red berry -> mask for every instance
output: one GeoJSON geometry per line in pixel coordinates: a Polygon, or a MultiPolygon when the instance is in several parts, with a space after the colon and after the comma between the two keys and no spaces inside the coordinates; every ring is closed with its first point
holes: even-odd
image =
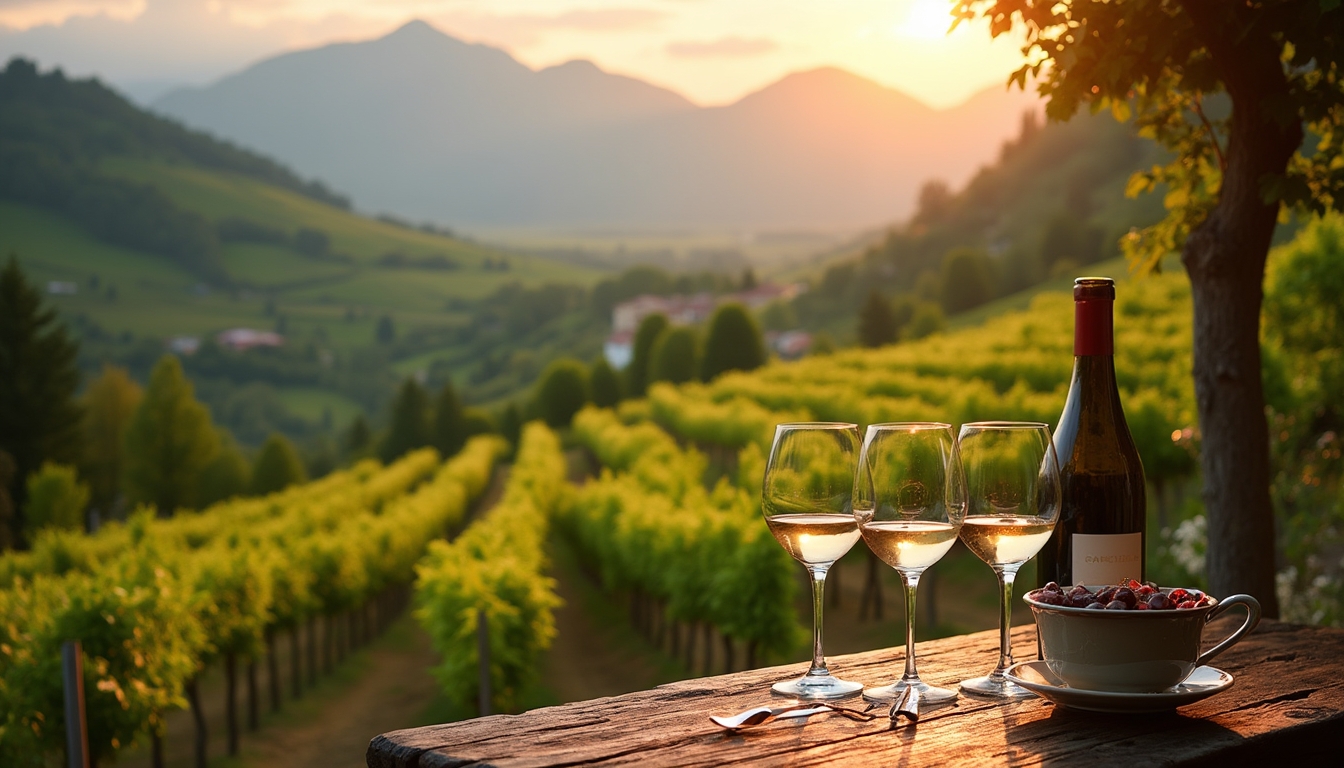
{"type": "Polygon", "coordinates": [[[1193,600],[1187,600],[1178,604],[1177,607],[1179,609],[1192,609],[1197,607],[1197,602],[1193,600]]]}
{"type": "Polygon", "coordinates": [[[1140,598],[1147,598],[1156,592],[1156,590],[1146,584],[1133,591],[1140,598]]]}
{"type": "Polygon", "coordinates": [[[1129,589],[1134,590],[1138,589],[1142,584],[1134,579],[1130,579],[1126,582],[1122,582],[1122,586],[1127,586],[1129,589]]]}
{"type": "Polygon", "coordinates": [[[1150,610],[1149,604],[1141,601],[1135,605],[1134,610],[1150,610]]]}
{"type": "MultiPolygon", "coordinates": [[[[1183,602],[1193,597],[1190,594],[1187,590],[1181,588],[1178,588],[1171,590],[1170,595],[1171,600],[1177,603],[1183,602]]],[[[1197,596],[1192,598],[1197,600],[1197,596]]]]}

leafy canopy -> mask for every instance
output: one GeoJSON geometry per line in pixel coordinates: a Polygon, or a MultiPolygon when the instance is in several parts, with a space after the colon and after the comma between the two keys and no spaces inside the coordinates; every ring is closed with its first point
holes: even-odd
{"type": "Polygon", "coordinates": [[[1308,137],[1283,174],[1265,173],[1257,180],[1264,200],[1318,212],[1344,207],[1344,7],[1338,0],[1247,0],[1244,4],[1214,0],[956,0],[954,25],[980,15],[989,20],[993,37],[1021,30],[1026,61],[1008,80],[1025,88],[1028,75],[1038,81],[1050,118],[1065,120],[1085,104],[1094,112],[1109,109],[1120,122],[1133,118],[1141,136],[1155,140],[1173,153],[1171,162],[1134,174],[1126,191],[1131,196],[1165,187],[1166,218],[1154,225],[1128,235],[1121,244],[1132,265],[1142,270],[1156,270],[1163,255],[1179,251],[1193,229],[1205,220],[1217,202],[1231,149],[1228,142],[1233,116],[1210,108],[1210,96],[1247,94],[1260,86],[1256,62],[1239,60],[1234,50],[1246,40],[1270,40],[1266,54],[1280,58],[1286,87],[1281,98],[1257,101],[1253,108],[1280,124],[1302,121],[1308,137]]]}

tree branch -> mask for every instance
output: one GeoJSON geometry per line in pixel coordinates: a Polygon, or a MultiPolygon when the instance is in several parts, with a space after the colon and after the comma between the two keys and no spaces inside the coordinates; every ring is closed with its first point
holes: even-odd
{"type": "Polygon", "coordinates": [[[1220,172],[1226,172],[1227,167],[1227,163],[1216,133],[1211,123],[1202,108],[1202,96],[1196,92],[1193,101],[1193,110],[1200,119],[1207,131],[1217,159],[1220,172]]]}

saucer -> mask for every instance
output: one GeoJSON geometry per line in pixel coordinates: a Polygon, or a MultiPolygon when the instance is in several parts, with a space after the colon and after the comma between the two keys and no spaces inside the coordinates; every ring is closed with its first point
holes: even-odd
{"type": "Polygon", "coordinates": [[[1196,702],[1226,690],[1233,685],[1233,677],[1224,671],[1208,666],[1200,666],[1183,682],[1164,691],[1153,693],[1128,693],[1097,691],[1070,688],[1057,678],[1042,659],[1015,663],[1005,671],[1006,677],[1017,684],[1056,704],[1075,709],[1117,713],[1126,712],[1135,713],[1164,711],[1196,702]]]}

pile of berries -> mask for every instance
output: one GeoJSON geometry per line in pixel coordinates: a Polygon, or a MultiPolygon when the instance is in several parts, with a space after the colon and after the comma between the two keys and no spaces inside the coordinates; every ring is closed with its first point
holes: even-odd
{"type": "Polygon", "coordinates": [[[1133,579],[1128,579],[1115,586],[1104,587],[1095,593],[1080,585],[1072,587],[1067,593],[1054,581],[1027,595],[1034,601],[1048,605],[1099,610],[1175,610],[1201,608],[1214,604],[1214,599],[1198,590],[1177,588],[1164,593],[1153,582],[1143,583],[1133,579]]]}

